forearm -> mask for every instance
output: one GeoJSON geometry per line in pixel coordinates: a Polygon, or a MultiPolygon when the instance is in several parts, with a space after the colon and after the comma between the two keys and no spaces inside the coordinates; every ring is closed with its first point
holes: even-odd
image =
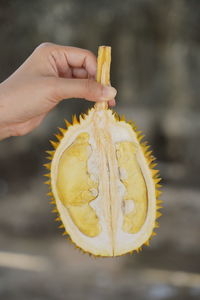
{"type": "Polygon", "coordinates": [[[8,108],[6,106],[6,98],[5,91],[3,83],[1,83],[0,86],[0,141],[10,136],[10,126],[7,124],[6,120],[6,116],[9,116],[8,108]]]}
{"type": "Polygon", "coordinates": [[[8,127],[4,127],[0,128],[0,141],[1,141],[6,138],[10,137],[10,131],[8,127]]]}

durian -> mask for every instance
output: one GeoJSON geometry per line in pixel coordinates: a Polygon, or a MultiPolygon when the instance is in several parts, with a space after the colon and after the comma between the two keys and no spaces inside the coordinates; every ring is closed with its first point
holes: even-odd
{"type": "MultiPolygon", "coordinates": [[[[44,166],[51,172],[45,175],[49,178],[46,183],[50,185],[50,190],[51,203],[56,207],[52,210],[57,214],[56,221],[62,222],[59,227],[65,229],[64,234],[68,234],[72,241],[82,250],[96,256],[117,256],[132,252],[141,250],[142,245],[148,245],[152,236],[156,234],[154,230],[158,225],[157,218],[162,214],[157,210],[161,207],[158,198],[160,194],[160,179],[158,170],[155,170],[155,159],[146,142],[142,142],[143,136],[137,129],[133,122],[126,122],[124,117],[119,117],[117,113],[108,108],[107,101],[96,103],[93,108],[89,110],[87,114],[81,114],[78,119],[74,115],[72,124],[66,121],[66,129],[60,128],[60,133],[56,135],[58,142],[50,141],[55,150],[47,151],[48,159],[52,161],[44,166]]],[[[110,85],[110,75],[111,47],[101,46],[98,52],[97,81],[105,85],[110,85]]]]}

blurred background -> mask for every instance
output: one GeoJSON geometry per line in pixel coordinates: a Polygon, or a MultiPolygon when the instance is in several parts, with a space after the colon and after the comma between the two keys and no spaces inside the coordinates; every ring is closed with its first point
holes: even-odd
{"type": "Polygon", "coordinates": [[[46,194],[48,189],[43,184],[45,150],[51,148],[48,141],[60,126],[64,126],[63,118],[70,120],[72,114],[86,111],[90,105],[87,101],[79,100],[64,101],[52,111],[39,128],[27,136],[10,138],[0,142],[0,299],[41,300],[84,299],[93,300],[106,299],[171,300],[200,299],[200,178],[200,103],[199,99],[200,87],[200,0],[167,0],[108,0],[62,0],[58,1],[50,0],[0,0],[0,81],[6,79],[31,53],[36,46],[47,41],[86,48],[96,53],[99,45],[112,45],[112,64],[111,75],[112,83],[118,90],[116,111],[137,122],[138,127],[143,130],[157,157],[163,180],[163,193],[164,207],[157,236],[153,238],[150,247],[145,247],[141,253],[117,258],[96,259],[81,253],[63,237],[57,228],[46,194]]]}

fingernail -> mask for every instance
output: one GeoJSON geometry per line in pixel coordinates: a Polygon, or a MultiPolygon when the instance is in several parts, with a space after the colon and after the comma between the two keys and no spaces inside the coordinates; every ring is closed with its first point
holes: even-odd
{"type": "Polygon", "coordinates": [[[89,73],[92,79],[93,77],[95,80],[97,70],[97,66],[95,65],[96,66],[91,66],[90,72],[89,73]]]}
{"type": "Polygon", "coordinates": [[[114,106],[116,105],[115,99],[113,99],[109,101],[109,106],[113,107],[114,106]]]}
{"type": "Polygon", "coordinates": [[[116,94],[117,94],[117,90],[114,88],[110,86],[105,86],[103,89],[103,94],[101,98],[103,99],[101,100],[110,100],[114,98],[115,98],[116,94]]]}

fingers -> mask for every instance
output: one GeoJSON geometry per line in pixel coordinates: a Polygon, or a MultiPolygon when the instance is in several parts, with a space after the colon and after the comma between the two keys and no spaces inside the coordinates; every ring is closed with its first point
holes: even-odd
{"type": "Polygon", "coordinates": [[[73,68],[72,71],[72,76],[75,78],[85,79],[88,78],[88,72],[83,68],[73,68]]]}
{"type": "Polygon", "coordinates": [[[115,99],[112,99],[111,101],[110,99],[108,103],[110,107],[114,107],[116,104],[116,103],[115,99]]]}
{"type": "Polygon", "coordinates": [[[53,73],[49,73],[44,70],[41,74],[47,76],[53,80],[53,84],[51,86],[51,100],[56,103],[63,99],[68,98],[84,98],[91,101],[108,101],[109,106],[115,106],[115,100],[116,90],[111,87],[104,87],[100,84],[95,81],[94,79],[96,76],[97,61],[95,55],[91,52],[87,50],[79,48],[74,47],[62,46],[54,44],[49,43],[45,43],[38,47],[38,57],[47,57],[49,63],[50,61],[51,71],[53,68],[53,73]]]}
{"type": "Polygon", "coordinates": [[[61,73],[61,77],[63,77],[62,74],[64,74],[66,78],[67,77],[65,73],[68,72],[69,67],[70,68],[82,68],[86,70],[89,75],[94,77],[96,75],[97,61],[96,57],[92,52],[85,49],[78,48],[74,47],[64,46],[59,45],[50,43],[44,43],[37,47],[35,52],[39,55],[36,55],[42,57],[46,56],[50,62],[55,72],[61,73]]]}
{"type": "Polygon", "coordinates": [[[58,102],[63,99],[70,98],[84,98],[90,101],[107,101],[111,100],[111,105],[115,104],[114,103],[113,100],[115,97],[117,92],[115,88],[108,86],[104,86],[94,80],[90,79],[71,79],[59,78],[55,78],[54,91],[54,93],[53,98],[54,98],[56,102],[58,102]]]}
{"type": "Polygon", "coordinates": [[[73,47],[69,47],[61,46],[65,52],[65,54],[67,58],[68,64],[73,68],[83,68],[87,71],[90,76],[94,76],[96,75],[97,61],[96,57],[92,52],[85,49],[77,48],[73,47]]]}

